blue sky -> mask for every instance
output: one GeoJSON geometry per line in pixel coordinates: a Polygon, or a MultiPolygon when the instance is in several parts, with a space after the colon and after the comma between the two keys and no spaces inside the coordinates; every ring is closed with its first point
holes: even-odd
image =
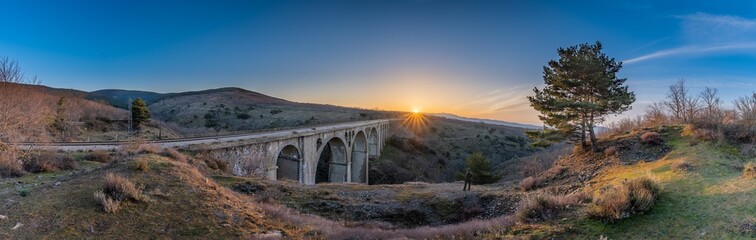
{"type": "Polygon", "coordinates": [[[409,111],[415,109],[428,112],[449,112],[467,116],[533,123],[537,122],[536,114],[527,104],[525,96],[532,93],[531,89],[542,84],[542,66],[556,56],[556,48],[601,40],[608,55],[625,63],[620,75],[629,79],[628,84],[639,98],[629,116],[641,112],[647,104],[665,97],[666,86],[684,77],[694,93],[706,86],[718,88],[725,103],[756,90],[756,2],[746,1],[511,1],[436,1],[432,0],[380,1],[4,1],[0,14],[0,55],[18,60],[28,74],[37,76],[45,85],[86,90],[117,88],[170,92],[236,86],[296,101],[409,111]]]}

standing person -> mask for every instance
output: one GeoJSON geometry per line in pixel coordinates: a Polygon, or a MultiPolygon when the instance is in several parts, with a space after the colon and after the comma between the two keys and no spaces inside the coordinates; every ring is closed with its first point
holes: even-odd
{"type": "Polygon", "coordinates": [[[471,181],[472,175],[471,170],[472,169],[468,168],[465,174],[464,181],[463,191],[465,191],[470,190],[471,186],[471,181]]]}

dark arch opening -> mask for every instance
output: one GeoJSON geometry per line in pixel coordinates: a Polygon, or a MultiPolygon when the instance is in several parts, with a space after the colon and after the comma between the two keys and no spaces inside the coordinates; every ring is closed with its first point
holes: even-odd
{"type": "Polygon", "coordinates": [[[353,141],[352,152],[351,159],[352,157],[351,166],[351,182],[365,183],[366,170],[367,166],[368,157],[367,146],[367,140],[364,132],[360,131],[355,136],[353,141]]]}
{"type": "Polygon", "coordinates": [[[300,161],[301,163],[300,155],[298,150],[295,146],[291,145],[286,145],[279,153],[277,159],[277,179],[280,180],[286,179],[298,181],[299,177],[300,161]]]}
{"type": "Polygon", "coordinates": [[[347,157],[346,146],[342,140],[338,138],[333,138],[327,142],[321,152],[316,169],[316,176],[315,183],[326,182],[345,182],[347,179],[347,157]]]}

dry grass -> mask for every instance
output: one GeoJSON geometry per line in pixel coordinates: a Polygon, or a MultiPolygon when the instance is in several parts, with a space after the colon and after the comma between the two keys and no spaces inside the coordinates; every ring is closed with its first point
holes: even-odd
{"type": "Polygon", "coordinates": [[[576,205],[590,201],[590,195],[582,191],[566,195],[546,195],[540,194],[533,196],[527,197],[521,201],[516,211],[516,216],[520,221],[527,222],[535,222],[553,219],[562,211],[576,205]]]}
{"type": "Polygon", "coordinates": [[[600,219],[611,222],[628,217],[635,213],[646,211],[652,206],[658,197],[660,191],[658,185],[648,178],[639,178],[628,181],[623,181],[623,183],[617,186],[611,186],[601,191],[594,197],[595,201],[588,209],[588,215],[594,218],[600,219]]]}
{"type": "Polygon", "coordinates": [[[756,179],[756,162],[749,162],[743,165],[743,177],[747,179],[756,179]]]}
{"type": "Polygon", "coordinates": [[[708,129],[698,129],[694,132],[693,136],[694,138],[705,141],[711,141],[717,139],[717,134],[715,131],[708,129]]]}
{"type": "Polygon", "coordinates": [[[135,170],[145,172],[150,170],[149,164],[147,160],[142,158],[134,160],[134,168],[135,170]]]}
{"type": "Polygon", "coordinates": [[[110,162],[112,158],[110,153],[106,151],[102,150],[96,150],[91,152],[84,156],[84,159],[90,161],[98,162],[102,163],[106,163],[110,162]]]}
{"type": "Polygon", "coordinates": [[[531,190],[538,186],[539,184],[539,183],[535,177],[527,177],[520,181],[519,185],[521,190],[526,191],[531,190]]]}
{"type": "Polygon", "coordinates": [[[681,173],[687,172],[691,170],[692,168],[692,167],[688,162],[683,160],[679,160],[674,162],[670,165],[671,169],[676,172],[681,173]]]}
{"type": "Polygon", "coordinates": [[[660,144],[661,143],[661,139],[659,133],[655,132],[644,132],[640,137],[641,142],[645,144],[656,145],[660,144]]]}
{"type": "Polygon", "coordinates": [[[127,179],[121,176],[111,173],[105,174],[103,188],[102,190],[104,194],[115,200],[122,201],[127,200],[140,201],[144,200],[140,190],[136,186],[136,185],[127,179]]]}
{"type": "Polygon", "coordinates": [[[188,158],[186,155],[173,148],[166,148],[165,150],[164,148],[162,155],[168,157],[169,157],[174,160],[181,162],[187,162],[188,158]]]}
{"type": "Polygon", "coordinates": [[[681,133],[681,136],[688,137],[694,136],[696,129],[693,125],[689,124],[688,124],[684,126],[681,133]]]}
{"type": "Polygon", "coordinates": [[[94,193],[94,197],[98,204],[100,204],[103,208],[103,210],[107,213],[115,213],[119,210],[121,201],[117,200],[115,200],[109,196],[108,196],[102,191],[98,191],[94,193]]]}

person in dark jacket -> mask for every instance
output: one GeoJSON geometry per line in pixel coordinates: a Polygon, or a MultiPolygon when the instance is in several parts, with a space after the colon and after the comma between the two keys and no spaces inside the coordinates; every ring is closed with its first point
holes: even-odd
{"type": "Polygon", "coordinates": [[[471,182],[472,174],[470,168],[468,168],[465,174],[464,178],[464,182],[463,191],[465,191],[470,190],[471,186],[471,182]]]}

